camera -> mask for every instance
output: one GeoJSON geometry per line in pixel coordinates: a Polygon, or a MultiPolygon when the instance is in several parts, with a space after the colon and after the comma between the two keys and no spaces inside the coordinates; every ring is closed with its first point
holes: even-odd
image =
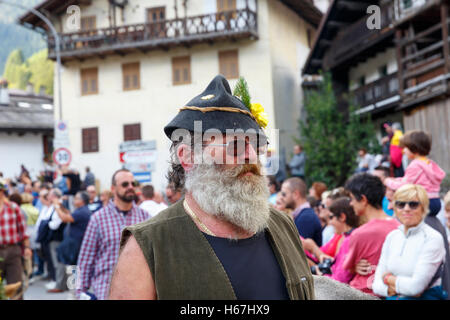
{"type": "Polygon", "coordinates": [[[324,259],[324,261],[323,262],[318,264],[318,267],[322,274],[330,274],[332,273],[331,268],[334,262],[332,259],[324,259]]]}
{"type": "Polygon", "coordinates": [[[312,266],[311,269],[312,274],[317,274],[316,270],[319,269],[322,274],[332,274],[331,267],[334,263],[334,261],[333,260],[328,258],[329,259],[324,259],[324,261],[316,266],[312,266]]]}

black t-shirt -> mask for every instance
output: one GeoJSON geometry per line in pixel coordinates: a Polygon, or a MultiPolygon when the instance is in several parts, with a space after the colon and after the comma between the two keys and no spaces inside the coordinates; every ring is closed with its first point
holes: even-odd
{"type": "Polygon", "coordinates": [[[229,278],[238,300],[288,300],[289,296],[286,287],[286,281],[275,256],[266,232],[261,232],[248,239],[233,240],[211,236],[204,233],[204,234],[223,266],[229,278]]]}

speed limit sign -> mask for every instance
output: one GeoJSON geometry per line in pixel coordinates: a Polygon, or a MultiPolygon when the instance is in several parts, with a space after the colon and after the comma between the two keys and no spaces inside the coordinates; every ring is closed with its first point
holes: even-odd
{"type": "Polygon", "coordinates": [[[58,165],[69,165],[72,159],[72,156],[70,152],[67,148],[57,148],[53,153],[53,158],[54,162],[58,165]]]}

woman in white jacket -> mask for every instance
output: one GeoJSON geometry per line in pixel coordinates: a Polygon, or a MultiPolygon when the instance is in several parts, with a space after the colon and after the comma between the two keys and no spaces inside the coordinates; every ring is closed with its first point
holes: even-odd
{"type": "Polygon", "coordinates": [[[382,251],[376,271],[372,289],[375,294],[390,299],[446,299],[446,292],[442,290],[440,270],[445,258],[445,250],[442,236],[436,231],[425,223],[424,219],[428,212],[429,200],[425,189],[419,185],[408,184],[399,188],[394,195],[394,207],[395,215],[402,225],[397,229],[388,234],[383,245],[382,251]]]}

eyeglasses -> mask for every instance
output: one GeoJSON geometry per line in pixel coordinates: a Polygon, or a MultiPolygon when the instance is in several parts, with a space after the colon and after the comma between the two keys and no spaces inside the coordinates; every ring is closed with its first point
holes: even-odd
{"type": "Polygon", "coordinates": [[[136,181],[128,182],[130,181],[126,181],[122,183],[121,184],[121,185],[123,188],[127,188],[130,184],[134,187],[136,187],[138,185],[136,181]]]}
{"type": "Polygon", "coordinates": [[[411,201],[407,202],[403,201],[395,201],[395,206],[399,209],[404,209],[407,203],[409,206],[409,208],[413,210],[418,208],[420,204],[420,202],[416,201],[411,201]]]}
{"type": "Polygon", "coordinates": [[[250,144],[257,154],[257,155],[261,155],[265,153],[267,149],[268,143],[267,141],[261,141],[261,139],[255,139],[235,139],[231,140],[224,144],[218,144],[214,143],[208,144],[203,144],[203,146],[213,146],[226,147],[226,151],[229,156],[236,157],[241,156],[245,151],[247,145],[250,144]]]}

